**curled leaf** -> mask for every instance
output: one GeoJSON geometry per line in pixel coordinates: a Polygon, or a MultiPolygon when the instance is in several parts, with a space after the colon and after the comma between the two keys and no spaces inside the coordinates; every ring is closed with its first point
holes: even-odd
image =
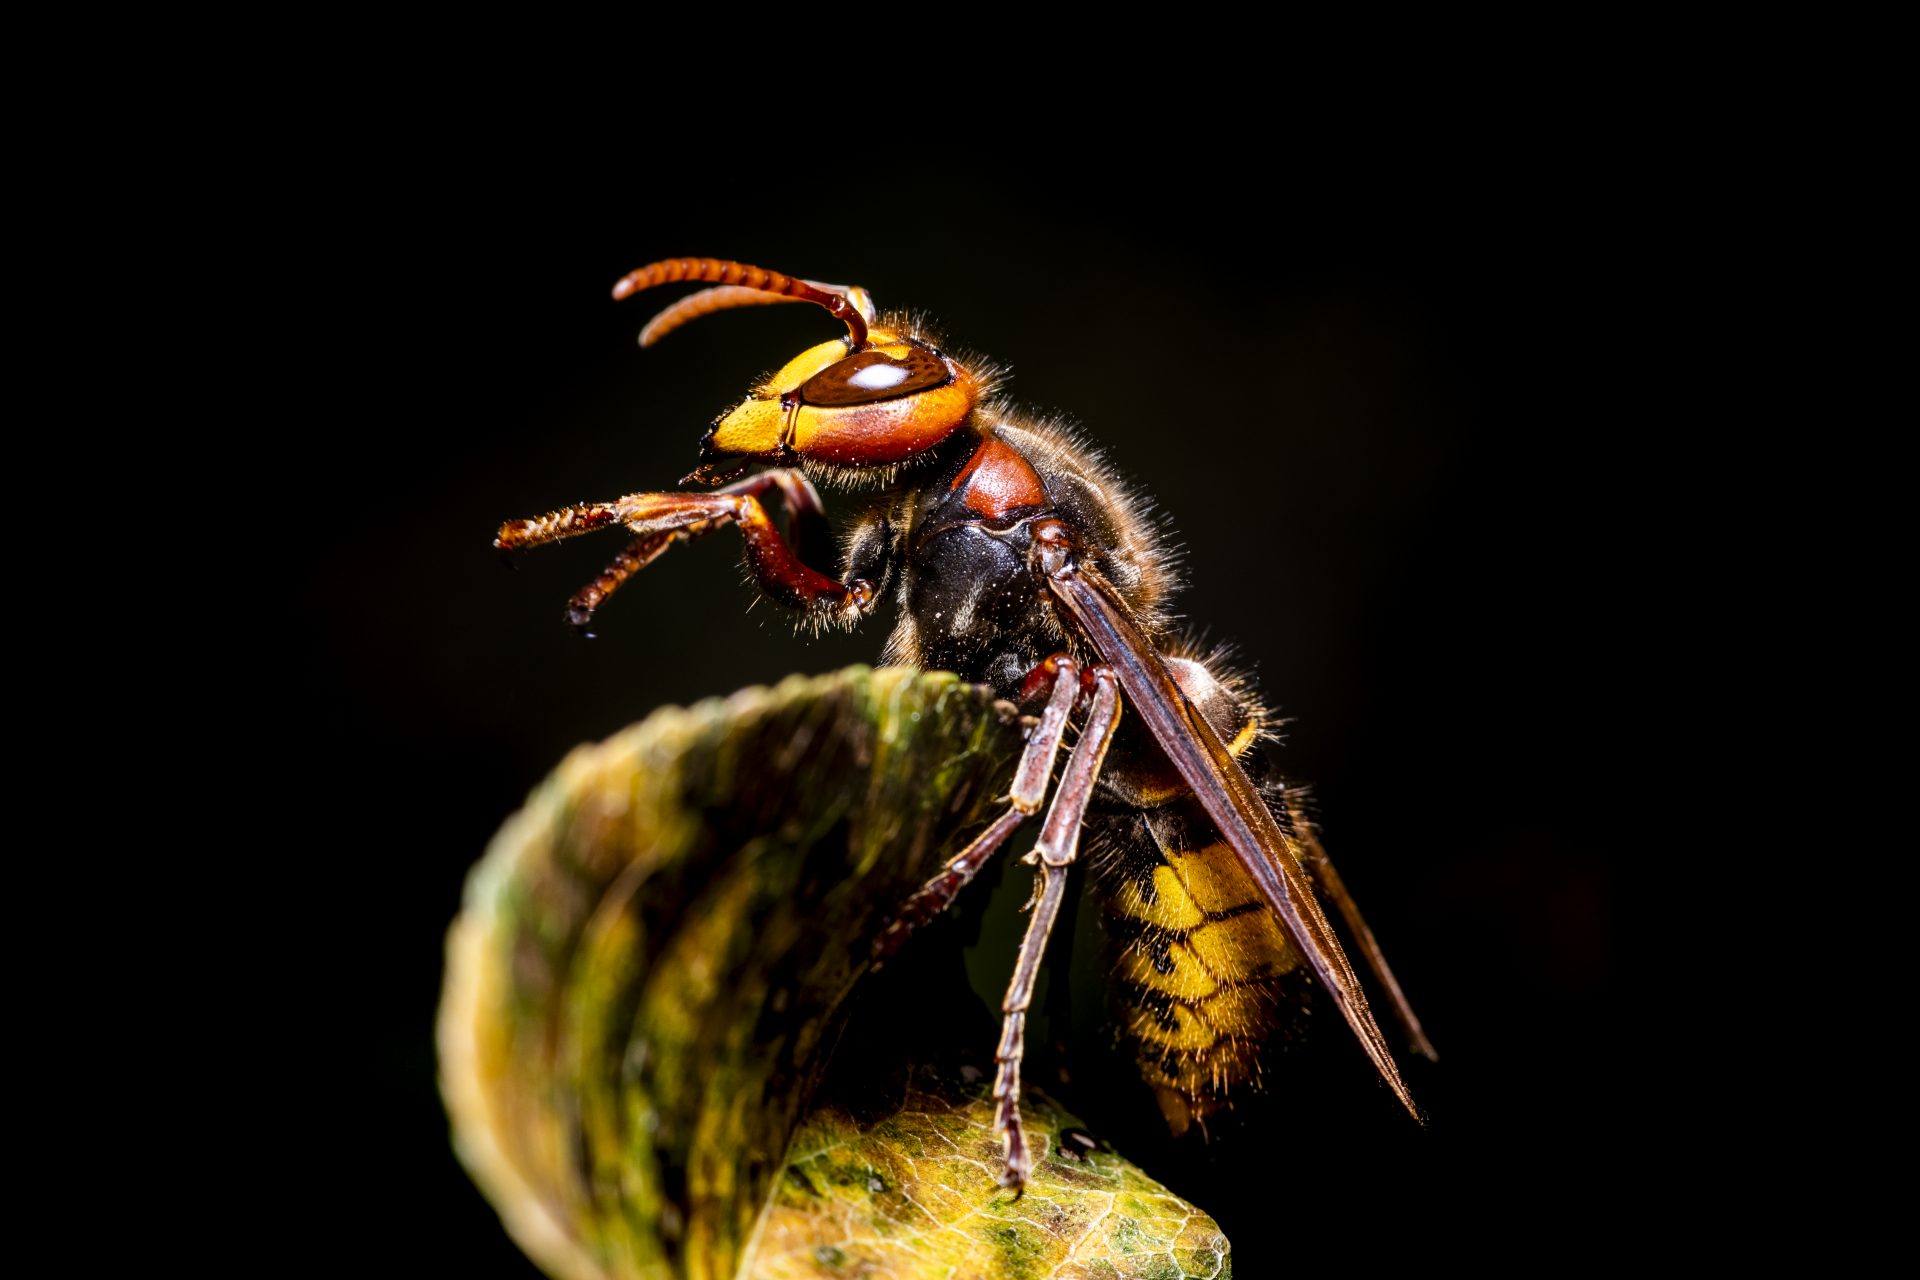
{"type": "Polygon", "coordinates": [[[443,1086],[459,1154],[522,1248],[557,1277],[1220,1275],[1226,1246],[1209,1220],[1106,1152],[1080,1162],[1052,1151],[1063,1117],[1043,1099],[1029,1097],[1028,1121],[1051,1153],[1022,1201],[999,1187],[980,1068],[959,1063],[976,1038],[956,1047],[888,1036],[884,1003],[849,1001],[883,918],[993,814],[1023,736],[1013,709],[950,676],[859,668],[661,713],[601,744],[576,749],[502,830],[469,880],[465,906],[450,935],[439,1031],[443,1086]],[[922,1216],[900,1214],[909,1188],[922,1216]],[[856,1159],[872,1172],[847,1182],[856,1159]]]}

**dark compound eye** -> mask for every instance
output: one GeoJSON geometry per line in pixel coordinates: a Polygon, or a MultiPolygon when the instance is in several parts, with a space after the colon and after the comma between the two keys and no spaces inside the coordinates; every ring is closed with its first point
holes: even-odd
{"type": "Polygon", "coordinates": [[[831,406],[871,403],[900,397],[951,383],[953,374],[944,360],[934,352],[915,347],[904,358],[895,358],[876,351],[861,352],[835,363],[809,379],[798,390],[799,399],[808,405],[831,406]]]}

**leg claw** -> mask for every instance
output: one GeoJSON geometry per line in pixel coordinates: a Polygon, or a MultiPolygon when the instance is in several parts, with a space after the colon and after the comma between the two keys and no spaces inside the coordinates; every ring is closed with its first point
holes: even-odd
{"type": "Polygon", "coordinates": [[[999,1179],[999,1186],[1014,1188],[1016,1202],[1022,1198],[1031,1168],[1031,1157],[1027,1145],[1023,1126],[1016,1108],[1002,1124],[1005,1153],[1005,1167],[999,1179]]]}

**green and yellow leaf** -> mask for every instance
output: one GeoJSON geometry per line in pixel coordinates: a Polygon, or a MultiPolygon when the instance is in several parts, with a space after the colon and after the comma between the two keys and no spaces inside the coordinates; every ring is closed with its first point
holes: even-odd
{"type": "Polygon", "coordinates": [[[567,1280],[649,1277],[826,1277],[1226,1276],[1226,1245],[1212,1221],[1109,1153],[1060,1156],[1056,1136],[1069,1120],[1046,1099],[1029,1094],[1025,1115],[1042,1161],[1024,1199],[1000,1189],[984,1078],[962,1061],[971,1044],[890,1065],[895,1085],[828,1080],[871,940],[884,916],[992,815],[1023,735],[1011,708],[949,676],[859,668],[657,714],[604,743],[575,750],[500,833],[469,881],[464,910],[451,931],[439,1031],[444,1092],[459,1154],[520,1245],[549,1273],[567,1280]]]}

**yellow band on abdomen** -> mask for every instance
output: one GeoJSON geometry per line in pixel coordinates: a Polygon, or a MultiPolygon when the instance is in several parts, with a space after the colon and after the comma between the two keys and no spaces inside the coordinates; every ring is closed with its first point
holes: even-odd
{"type": "Polygon", "coordinates": [[[1294,996],[1286,979],[1300,969],[1300,958],[1257,893],[1234,851],[1222,841],[1195,848],[1169,848],[1157,841],[1151,850],[1136,850],[1128,873],[1107,887],[1111,930],[1123,940],[1116,985],[1124,1029],[1135,1043],[1144,1077],[1154,1088],[1176,1134],[1192,1120],[1224,1107],[1231,1089],[1257,1083],[1260,1049],[1294,996]]]}

